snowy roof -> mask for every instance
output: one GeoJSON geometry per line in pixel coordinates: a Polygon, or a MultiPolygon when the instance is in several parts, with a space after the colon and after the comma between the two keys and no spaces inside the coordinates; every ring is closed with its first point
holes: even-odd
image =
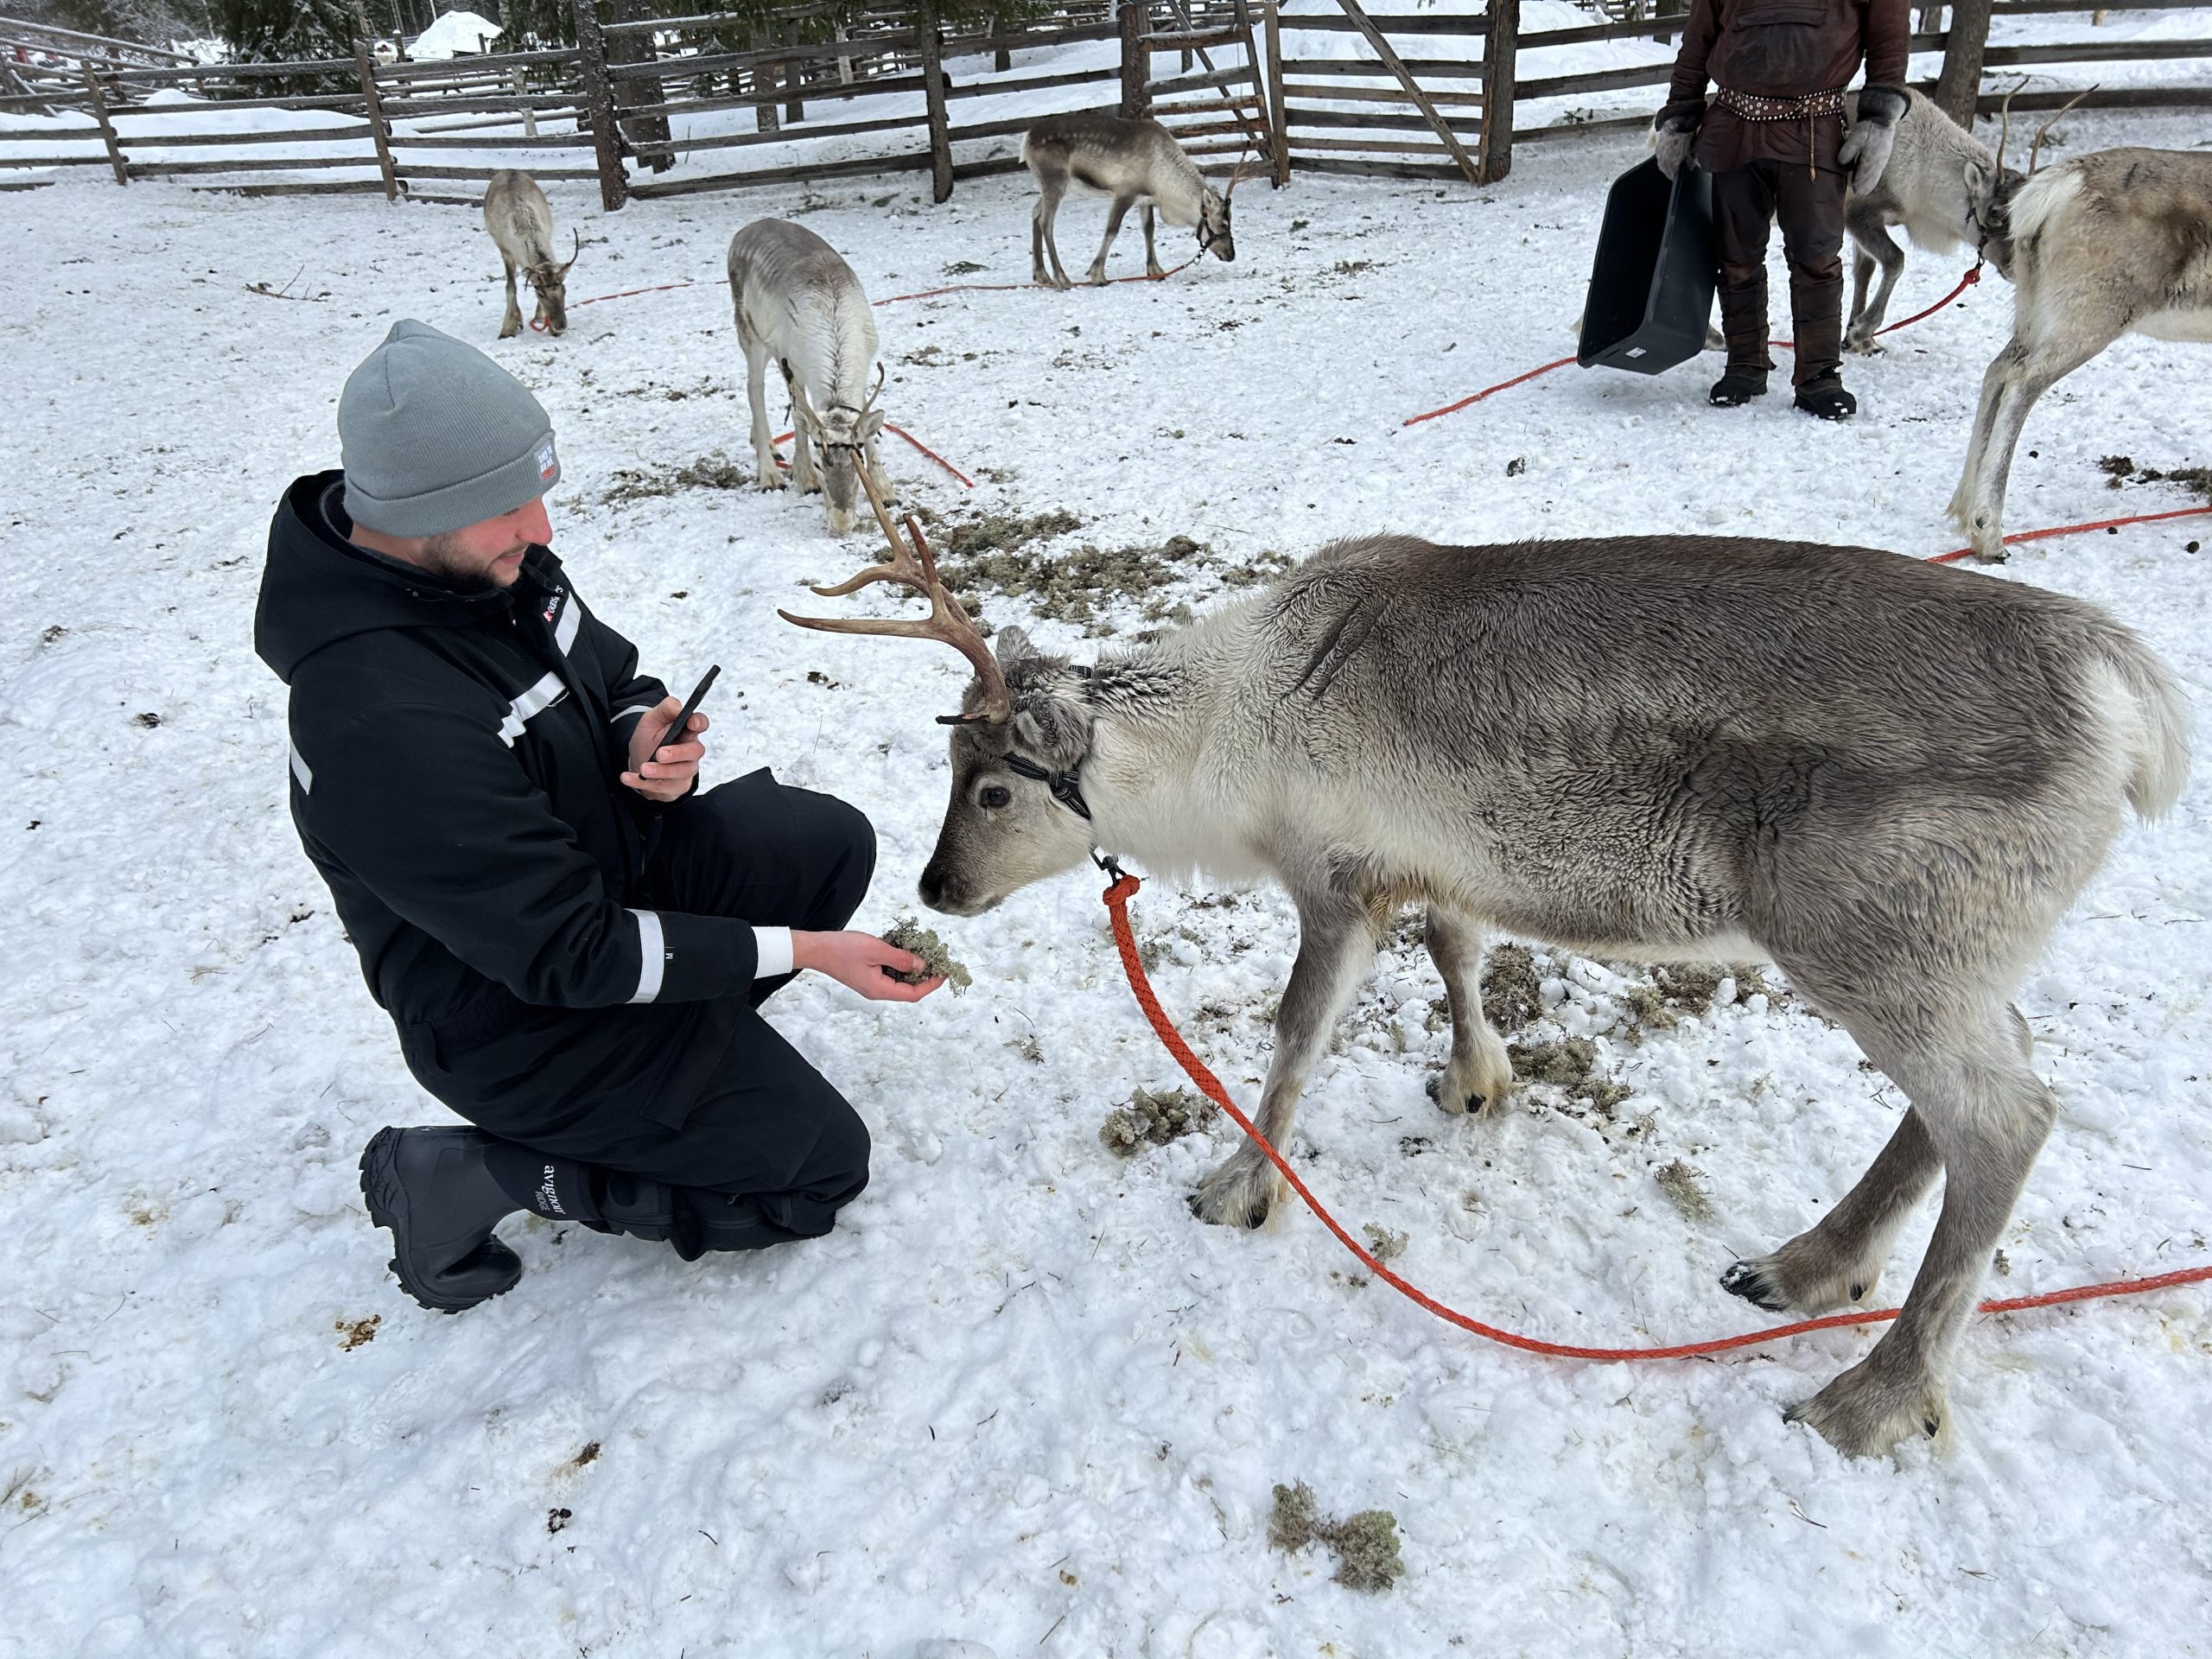
{"type": "Polygon", "coordinates": [[[479,53],[504,33],[500,24],[469,10],[454,10],[442,15],[410,44],[410,55],[419,59],[444,59],[460,54],[479,53]]]}

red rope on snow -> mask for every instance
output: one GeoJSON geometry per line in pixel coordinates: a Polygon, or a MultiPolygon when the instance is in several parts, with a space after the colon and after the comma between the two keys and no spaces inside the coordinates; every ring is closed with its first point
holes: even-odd
{"type": "MultiPolygon", "coordinates": [[[[1896,1308],[1837,1314],[1707,1341],[1642,1348],[1601,1348],[1554,1343],[1492,1326],[1445,1306],[1395,1274],[1353,1237],[1319,1201],[1283,1155],[1265,1138],[1175,1030],[1152,988],[1141,961],[1128,912],[1128,900],[1141,889],[1138,879],[1121,873],[1102,896],[1109,912],[1114,935],[1132,990],[1155,1033],[1189,1077],[1252,1140],[1311,1211],[1367,1270],[1437,1317],[1491,1342],[1539,1355],[1604,1362],[1681,1358],[1761,1345],[1812,1332],[1887,1322],[1898,1315],[1896,1308]]],[[[2212,1281],[2212,1264],[2147,1277],[2077,1287],[2035,1295],[1981,1302],[1977,1310],[1987,1313],[2010,1313],[2083,1300],[2128,1295],[2212,1281]]]]}
{"type": "MultiPolygon", "coordinates": [[[[1401,426],[1408,427],[1446,416],[1488,398],[1492,395],[1576,362],[1578,358],[1572,355],[1528,372],[1445,406],[1403,420],[1401,426]]],[[[1922,321],[1952,303],[1969,287],[1979,283],[1981,266],[1978,264],[1968,270],[1948,295],[1923,310],[1877,331],[1877,338],[1922,321]]],[[[1794,351],[1795,340],[1776,340],[1767,342],[1770,347],[1794,351]]]]}
{"type": "MultiPolygon", "coordinates": [[[[2018,532],[2002,537],[2002,543],[2007,545],[2082,532],[2212,514],[2212,505],[2174,510],[2018,532]]],[[[1926,562],[1948,564],[1974,556],[1975,550],[1968,546],[1936,556],[1926,562]]]]}

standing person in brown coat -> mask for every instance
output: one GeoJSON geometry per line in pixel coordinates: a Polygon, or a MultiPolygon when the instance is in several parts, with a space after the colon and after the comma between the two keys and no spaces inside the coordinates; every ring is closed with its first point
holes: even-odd
{"type": "Polygon", "coordinates": [[[1857,410],[1840,376],[1843,280],[1840,257],[1847,183],[1864,193],[1878,182],[1907,101],[1904,89],[1910,33],[1907,0],[1694,0],[1665,105],[1655,122],[1658,164],[1670,180],[1690,156],[1713,175],[1722,326],[1728,349],[1727,371],[1709,393],[1712,404],[1731,407],[1764,394],[1770,369],[1765,252],[1770,225],[1779,218],[1790,276],[1796,407],[1822,418],[1841,421],[1857,410]],[[1867,78],[1855,124],[1845,130],[1845,89],[1864,60],[1867,78]],[[1709,79],[1719,88],[1709,110],[1705,94],[1709,79]]]}

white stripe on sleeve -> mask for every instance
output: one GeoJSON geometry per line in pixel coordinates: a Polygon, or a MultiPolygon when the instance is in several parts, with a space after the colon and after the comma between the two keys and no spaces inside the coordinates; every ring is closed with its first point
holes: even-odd
{"type": "Polygon", "coordinates": [[[756,927],[753,930],[755,935],[757,958],[755,979],[763,979],[789,974],[794,969],[794,950],[791,930],[787,927],[756,927]]]}
{"type": "Polygon", "coordinates": [[[641,956],[641,963],[638,988],[630,1001],[632,1004],[653,1002],[661,989],[664,968],[664,948],[662,922],[655,912],[639,909],[633,912],[639,925],[641,956]]]}
{"type": "Polygon", "coordinates": [[[311,771],[296,747],[288,741],[290,769],[303,792],[311,792],[313,775],[311,771]]]}

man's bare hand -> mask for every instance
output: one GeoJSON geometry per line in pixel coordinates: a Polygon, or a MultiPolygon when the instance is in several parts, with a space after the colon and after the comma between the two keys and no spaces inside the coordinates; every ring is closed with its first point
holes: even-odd
{"type": "Polygon", "coordinates": [[[699,738],[709,726],[707,715],[695,712],[689,720],[689,734],[673,734],[670,728],[683,708],[682,701],[672,696],[640,715],[629,747],[631,769],[620,775],[620,782],[653,800],[666,803],[680,799],[692,786],[705,750],[699,738]]]}
{"type": "Polygon", "coordinates": [[[862,931],[815,932],[794,931],[792,936],[794,968],[819,970],[870,1000],[912,1002],[928,995],[944,983],[940,976],[910,984],[891,976],[895,973],[923,972],[927,967],[923,959],[862,931]]]}

